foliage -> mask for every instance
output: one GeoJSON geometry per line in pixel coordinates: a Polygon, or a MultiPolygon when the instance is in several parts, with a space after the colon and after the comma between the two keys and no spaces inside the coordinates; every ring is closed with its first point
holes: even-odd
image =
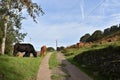
{"type": "Polygon", "coordinates": [[[26,33],[21,33],[20,30],[22,26],[20,25],[22,24],[21,21],[26,18],[24,16],[23,18],[22,11],[22,10],[26,10],[30,16],[32,19],[33,17],[33,19],[36,23],[36,16],[40,16],[38,15],[41,14],[43,15],[44,13],[39,5],[36,4],[38,3],[34,3],[30,0],[1,0],[0,3],[0,44],[3,43],[2,40],[3,36],[5,39],[5,34],[7,34],[6,36],[7,36],[6,42],[7,46],[6,44],[6,51],[4,52],[9,53],[9,49],[11,53],[11,51],[13,43],[14,43],[18,42],[23,41],[23,40],[26,35],[26,33]],[[5,31],[4,24],[7,23],[7,32],[5,33],[5,31]]]}
{"type": "Polygon", "coordinates": [[[22,15],[20,15],[17,17],[13,19],[15,20],[13,21],[18,21],[16,23],[13,24],[12,20],[8,22],[10,23],[8,23],[9,27],[8,26],[7,31],[6,44],[7,44],[5,48],[5,53],[8,54],[12,53],[13,47],[13,43],[15,43],[23,41],[23,40],[27,34],[28,33],[20,33],[19,30],[21,29],[21,25],[20,21],[19,21],[16,20],[22,20],[20,18],[22,17],[19,17],[20,16],[22,15]],[[19,28],[14,29],[13,26],[15,26],[15,25],[19,28]]]}
{"type": "Polygon", "coordinates": [[[57,51],[62,51],[64,48],[64,46],[59,46],[61,47],[57,47],[57,51]]]}
{"type": "Polygon", "coordinates": [[[104,36],[106,36],[110,34],[110,28],[106,28],[105,30],[104,28],[104,34],[103,32],[104,36]]]}
{"type": "Polygon", "coordinates": [[[120,24],[119,26],[115,25],[111,26],[110,28],[106,28],[104,31],[104,36],[107,36],[112,34],[118,31],[120,31],[120,24]]]}
{"type": "Polygon", "coordinates": [[[90,36],[90,34],[88,33],[86,34],[80,38],[80,42],[81,42],[85,43],[90,36]]]}
{"type": "Polygon", "coordinates": [[[30,16],[31,17],[32,17],[34,21],[36,21],[35,18],[36,20],[36,15],[42,14],[43,16],[44,13],[39,5],[36,4],[38,3],[33,3],[32,0],[1,0],[0,4],[1,2],[0,6],[2,7],[0,7],[2,11],[1,10],[1,14],[2,14],[8,15],[13,18],[23,12],[21,11],[24,9],[28,10],[27,11],[27,12],[30,16]],[[7,7],[9,4],[9,10],[6,9],[6,5],[7,7]]]}
{"type": "MultiPolygon", "coordinates": [[[[24,37],[26,36],[26,33],[21,33],[19,31],[21,29],[21,24],[20,21],[17,20],[22,20],[20,19],[21,17],[18,17],[21,16],[21,15],[18,16],[16,18],[14,18],[14,21],[13,20],[11,20],[11,17],[10,20],[8,21],[8,25],[9,27],[7,27],[7,33],[6,33],[7,35],[6,35],[7,37],[6,37],[6,43],[7,44],[5,48],[5,52],[6,54],[10,54],[10,52],[12,52],[13,49],[12,50],[13,46],[12,46],[13,43],[15,43],[15,42],[20,42],[20,41],[23,41],[24,37]],[[16,29],[13,26],[15,26],[15,25],[18,27],[16,29]],[[14,23],[14,21],[18,21],[14,23]],[[14,24],[13,23],[14,23],[14,24]]],[[[2,27],[0,28],[1,34],[3,33],[3,30],[2,27]]],[[[2,34],[0,38],[0,41],[2,43],[2,34]]],[[[2,25],[1,25],[2,26],[2,25]]]]}
{"type": "Polygon", "coordinates": [[[0,80],[36,80],[37,75],[36,77],[38,71],[41,60],[41,58],[40,57],[36,58],[23,58],[15,57],[11,57],[4,55],[5,56],[0,56],[0,80]]]}
{"type": "Polygon", "coordinates": [[[52,47],[48,47],[47,50],[48,51],[54,51],[56,50],[52,47]]]}
{"type": "Polygon", "coordinates": [[[90,37],[90,34],[88,33],[82,36],[80,39],[81,42],[94,42],[102,39],[109,36],[114,34],[119,31],[120,31],[120,25],[114,25],[109,28],[104,29],[104,31],[97,30],[93,32],[93,33],[90,37]]]}
{"type": "Polygon", "coordinates": [[[103,36],[103,35],[102,31],[98,30],[97,30],[91,35],[91,39],[92,43],[94,41],[96,41],[102,38],[103,36]]]}

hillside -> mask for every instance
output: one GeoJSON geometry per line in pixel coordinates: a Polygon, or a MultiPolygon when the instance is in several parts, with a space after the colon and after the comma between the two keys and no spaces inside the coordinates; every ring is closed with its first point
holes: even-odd
{"type": "Polygon", "coordinates": [[[80,42],[93,42],[103,39],[103,38],[112,37],[120,34],[120,25],[114,25],[109,28],[104,29],[103,31],[99,30],[94,31],[91,35],[88,33],[87,33],[80,38],[80,42]]]}
{"type": "Polygon", "coordinates": [[[120,25],[118,26],[119,25],[114,25],[109,28],[104,29],[104,31],[98,30],[94,31],[91,35],[88,33],[87,33],[80,38],[79,42],[78,42],[75,44],[73,44],[67,47],[68,48],[79,48],[87,46],[91,46],[91,45],[99,43],[97,44],[103,44],[107,42],[111,42],[120,41],[120,25]]]}
{"type": "Polygon", "coordinates": [[[94,79],[92,80],[119,80],[120,78],[119,76],[120,72],[120,26],[113,26],[109,28],[106,28],[103,32],[99,30],[97,30],[91,35],[88,33],[83,36],[80,38],[80,42],[77,43],[67,47],[63,50],[62,51],[66,57],[70,62],[78,67],[84,72],[88,75],[94,79]]]}
{"type": "Polygon", "coordinates": [[[89,46],[85,46],[80,48],[67,48],[62,51],[66,56],[67,59],[72,63],[80,68],[80,69],[91,77],[94,79],[92,80],[119,80],[120,78],[118,74],[120,74],[120,68],[119,70],[120,66],[120,41],[113,41],[115,42],[110,42],[102,44],[96,43],[93,44],[89,46]]]}
{"type": "Polygon", "coordinates": [[[120,71],[120,46],[115,46],[111,45],[109,46],[104,48],[93,50],[86,51],[75,56],[73,59],[78,64],[82,67],[90,72],[91,72],[91,73],[94,78],[94,79],[101,80],[116,80],[120,79],[120,75],[119,77],[120,71]]]}
{"type": "Polygon", "coordinates": [[[120,29],[119,31],[113,32],[113,33],[106,36],[98,41],[99,42],[111,42],[116,41],[120,41],[120,29]]]}

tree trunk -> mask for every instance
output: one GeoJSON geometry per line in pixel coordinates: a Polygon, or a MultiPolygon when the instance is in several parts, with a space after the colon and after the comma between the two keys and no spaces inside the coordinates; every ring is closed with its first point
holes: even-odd
{"type": "Polygon", "coordinates": [[[7,26],[7,21],[4,25],[4,28],[2,41],[1,50],[1,54],[4,55],[5,49],[6,36],[7,26]]]}
{"type": "MultiPolygon", "coordinates": [[[[4,28],[2,41],[1,50],[1,54],[4,55],[5,51],[5,47],[6,43],[5,45],[6,41],[6,36],[7,28],[8,24],[7,26],[9,15],[7,13],[5,17],[4,16],[5,19],[4,28]]],[[[7,2],[5,6],[6,6],[7,10],[9,10],[9,3],[7,2]]]]}

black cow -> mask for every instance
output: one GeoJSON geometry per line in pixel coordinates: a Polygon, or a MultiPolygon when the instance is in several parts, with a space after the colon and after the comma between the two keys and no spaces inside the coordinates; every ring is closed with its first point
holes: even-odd
{"type": "Polygon", "coordinates": [[[29,44],[25,44],[21,43],[23,44],[17,43],[14,45],[14,50],[13,55],[16,56],[18,52],[24,52],[26,53],[22,56],[25,57],[29,57],[30,55],[31,52],[35,58],[36,56],[37,58],[37,53],[34,48],[33,45],[29,44]]]}

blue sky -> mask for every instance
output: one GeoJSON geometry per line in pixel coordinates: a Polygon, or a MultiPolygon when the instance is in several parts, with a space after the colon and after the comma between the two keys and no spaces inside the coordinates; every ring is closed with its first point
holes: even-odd
{"type": "Polygon", "coordinates": [[[41,16],[40,15],[37,19],[38,23],[37,24],[33,22],[33,20],[26,14],[25,16],[28,18],[25,20],[23,20],[23,25],[22,23],[23,29],[22,27],[22,32],[27,32],[28,34],[24,40],[25,43],[32,43],[37,51],[38,50],[39,50],[42,45],[46,45],[48,47],[55,47],[56,43],[55,45],[56,40],[58,40],[58,46],[68,46],[76,43],[79,42],[80,37],[86,33],[92,33],[96,30],[102,30],[113,25],[119,24],[120,22],[120,9],[119,11],[120,5],[120,0],[33,0],[33,2],[35,2],[40,5],[45,13],[45,15],[41,16]]]}

